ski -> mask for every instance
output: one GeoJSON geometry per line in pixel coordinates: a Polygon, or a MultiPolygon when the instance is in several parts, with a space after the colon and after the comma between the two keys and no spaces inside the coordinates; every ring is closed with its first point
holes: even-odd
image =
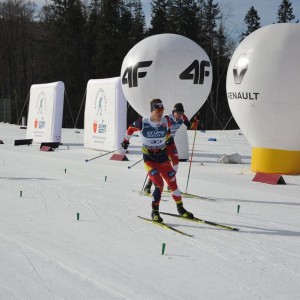
{"type": "MultiPolygon", "coordinates": [[[[199,199],[210,201],[215,201],[215,199],[213,198],[205,197],[197,195],[181,192],[181,195],[186,198],[190,198],[199,199]]],[[[141,192],[142,191],[133,190],[133,192],[137,193],[142,196],[145,196],[152,197],[152,195],[151,193],[147,193],[143,191],[141,192]]],[[[170,197],[172,196],[171,191],[165,190],[163,190],[162,195],[163,196],[170,197]]],[[[167,201],[169,200],[161,199],[163,201],[167,201]]]]}
{"type": "Polygon", "coordinates": [[[132,191],[142,196],[146,196],[151,197],[152,196],[151,193],[147,193],[143,191],[133,190],[132,191]]]}
{"type": "Polygon", "coordinates": [[[150,219],[143,217],[139,216],[137,217],[146,221],[150,222],[163,228],[171,230],[185,236],[192,237],[194,236],[189,234],[188,234],[173,227],[167,224],[162,222],[162,223],[157,222],[150,219]]]}
{"type": "MultiPolygon", "coordinates": [[[[194,194],[187,193],[185,192],[181,192],[181,195],[185,198],[189,198],[200,199],[210,201],[215,201],[215,199],[214,198],[206,197],[194,194]]],[[[171,191],[167,190],[163,190],[162,196],[163,195],[171,195],[171,191]]]]}
{"type": "Polygon", "coordinates": [[[185,218],[177,214],[162,212],[159,213],[161,214],[171,216],[187,220],[195,222],[202,223],[213,226],[227,230],[234,231],[239,231],[239,229],[238,228],[225,225],[209,221],[195,217],[193,219],[185,218]]]}
{"type": "MultiPolygon", "coordinates": [[[[181,194],[184,198],[188,198],[199,199],[209,201],[215,201],[215,199],[213,198],[201,196],[193,194],[185,193],[186,192],[181,192],[181,194]]],[[[152,195],[151,193],[147,193],[144,191],[140,192],[142,191],[133,190],[133,192],[137,193],[142,196],[145,196],[152,197],[152,195]]],[[[165,190],[163,190],[162,195],[163,196],[170,197],[172,196],[171,191],[165,190]]],[[[163,201],[167,201],[169,200],[163,199],[160,200],[163,201]]]]}
{"type": "MultiPolygon", "coordinates": [[[[152,196],[152,194],[151,193],[147,193],[143,191],[141,192],[142,191],[132,190],[134,192],[140,195],[141,196],[153,197],[152,196]]],[[[166,201],[166,202],[169,200],[165,199],[161,199],[161,201],[166,201]]]]}

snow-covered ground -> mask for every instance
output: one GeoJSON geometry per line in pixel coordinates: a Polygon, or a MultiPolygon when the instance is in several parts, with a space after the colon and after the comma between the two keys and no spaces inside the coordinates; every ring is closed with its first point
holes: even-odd
{"type": "MultiPolygon", "coordinates": [[[[5,143],[0,146],[0,299],[217,299],[300,299],[300,176],[283,176],[287,185],[271,185],[253,182],[254,173],[250,172],[251,148],[240,131],[197,132],[194,155],[188,186],[188,192],[213,198],[211,201],[188,198],[184,199],[185,207],[201,218],[240,228],[239,232],[229,231],[164,215],[164,221],[178,229],[194,235],[191,239],[137,218],[138,215],[150,218],[151,198],[139,195],[132,190],[141,190],[146,175],[142,162],[129,169],[127,168],[141,158],[139,137],[132,137],[128,155],[129,161],[110,160],[111,154],[85,163],[85,160],[98,156],[101,152],[83,148],[83,130],[63,129],[62,140],[64,144],[53,152],[39,152],[39,145],[14,147],[14,140],[25,138],[27,132],[18,126],[1,123],[0,128],[0,139],[5,143]],[[221,164],[216,161],[223,153],[227,154],[240,153],[244,164],[221,164]],[[162,243],[166,244],[165,254],[162,256],[162,243]],[[212,137],[217,138],[216,142],[207,141],[212,137]]],[[[190,163],[181,161],[177,178],[181,190],[185,191],[190,163]]],[[[165,197],[160,206],[162,211],[176,213],[175,202],[169,197],[165,197]]],[[[195,134],[191,130],[188,134],[192,143],[195,134]]]]}

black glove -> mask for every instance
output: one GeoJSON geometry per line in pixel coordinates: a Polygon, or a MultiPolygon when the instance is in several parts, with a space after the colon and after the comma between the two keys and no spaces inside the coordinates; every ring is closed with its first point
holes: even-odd
{"type": "Polygon", "coordinates": [[[174,139],[175,138],[171,137],[166,141],[166,145],[168,146],[174,143],[174,139]]]}
{"type": "Polygon", "coordinates": [[[128,142],[130,141],[124,140],[121,144],[121,145],[123,148],[123,149],[127,150],[130,143],[128,142]]]}

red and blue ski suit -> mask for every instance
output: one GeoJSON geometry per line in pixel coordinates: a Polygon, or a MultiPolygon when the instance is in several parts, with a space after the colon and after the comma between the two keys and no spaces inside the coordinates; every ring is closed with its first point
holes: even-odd
{"type": "Polygon", "coordinates": [[[155,185],[155,188],[152,195],[153,200],[152,205],[153,208],[158,208],[161,198],[161,194],[163,190],[164,183],[163,179],[165,180],[172,193],[172,197],[178,205],[182,202],[181,193],[177,185],[176,178],[176,172],[173,168],[169,160],[167,149],[166,140],[169,133],[170,135],[171,123],[167,118],[163,117],[161,118],[160,122],[152,122],[149,117],[143,118],[141,117],[132,124],[131,124],[127,130],[125,140],[129,141],[132,135],[136,131],[140,131],[142,139],[142,148],[144,164],[150,178],[155,185]]]}

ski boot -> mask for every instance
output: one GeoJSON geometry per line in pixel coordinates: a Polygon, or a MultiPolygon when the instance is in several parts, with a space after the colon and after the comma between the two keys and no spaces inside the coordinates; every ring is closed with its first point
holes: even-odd
{"type": "Polygon", "coordinates": [[[192,219],[194,218],[194,215],[190,212],[189,212],[184,208],[182,202],[181,204],[177,204],[177,210],[179,214],[180,215],[185,218],[192,219]]]}
{"type": "Polygon", "coordinates": [[[151,215],[152,220],[156,222],[161,223],[163,222],[163,220],[160,215],[158,210],[153,209],[151,215]]]}

